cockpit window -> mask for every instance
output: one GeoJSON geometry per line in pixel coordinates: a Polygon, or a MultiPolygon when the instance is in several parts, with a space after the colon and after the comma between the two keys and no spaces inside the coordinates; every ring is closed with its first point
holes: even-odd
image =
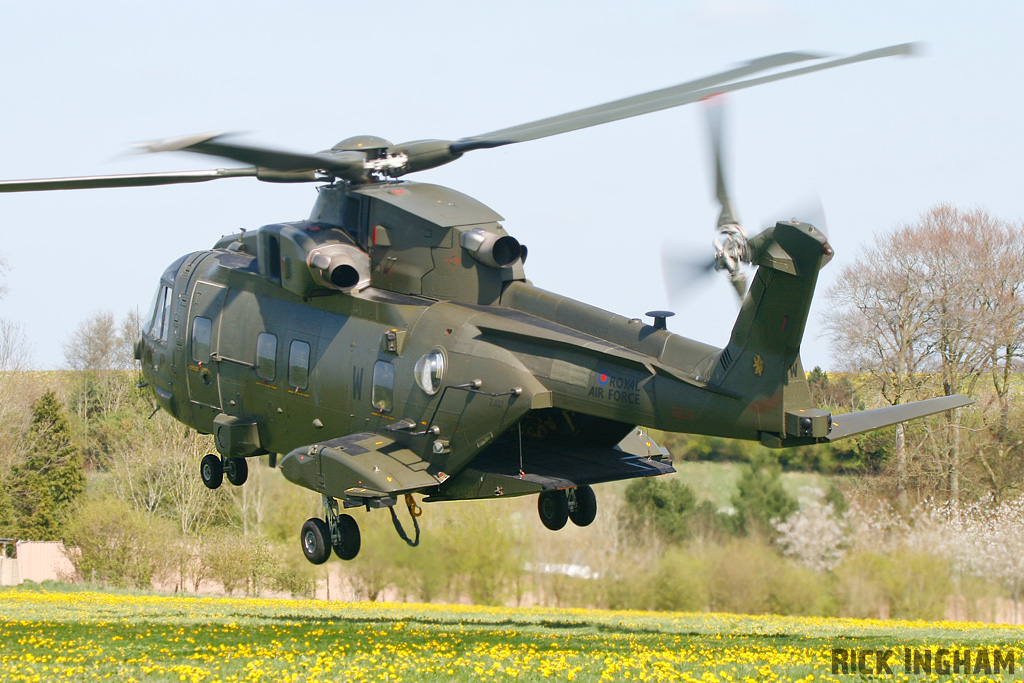
{"type": "Polygon", "coordinates": [[[170,325],[171,312],[173,299],[173,290],[168,284],[161,284],[155,296],[149,320],[144,331],[158,341],[166,340],[170,325]]]}

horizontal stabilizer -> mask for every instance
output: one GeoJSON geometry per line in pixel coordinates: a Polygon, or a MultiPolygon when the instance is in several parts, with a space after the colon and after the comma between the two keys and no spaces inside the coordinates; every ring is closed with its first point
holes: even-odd
{"type": "Polygon", "coordinates": [[[832,429],[827,438],[833,441],[876,429],[969,405],[974,402],[965,396],[957,394],[904,404],[900,404],[881,408],[833,416],[832,429]]]}

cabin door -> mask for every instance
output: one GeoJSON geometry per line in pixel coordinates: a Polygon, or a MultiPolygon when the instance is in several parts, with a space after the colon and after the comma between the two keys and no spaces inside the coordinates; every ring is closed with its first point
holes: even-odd
{"type": "Polygon", "coordinates": [[[218,284],[200,281],[195,285],[189,310],[187,332],[187,368],[186,373],[190,402],[221,411],[221,401],[218,378],[218,365],[214,360],[213,353],[217,349],[220,333],[220,321],[227,288],[218,284]]]}

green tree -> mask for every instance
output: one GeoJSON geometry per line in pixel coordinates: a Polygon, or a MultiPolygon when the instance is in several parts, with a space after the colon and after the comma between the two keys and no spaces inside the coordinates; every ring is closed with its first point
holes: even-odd
{"type": "Polygon", "coordinates": [[[15,535],[15,514],[13,504],[4,482],[0,482],[0,538],[13,538],[15,535]]]}
{"type": "Polygon", "coordinates": [[[625,521],[628,528],[637,530],[650,527],[660,539],[671,542],[679,542],[690,536],[691,519],[697,502],[696,497],[692,490],[678,478],[649,477],[631,480],[625,491],[625,521]]]}
{"type": "Polygon", "coordinates": [[[752,461],[744,470],[737,484],[737,490],[731,501],[737,512],[736,520],[741,530],[750,533],[760,533],[767,536],[773,536],[775,531],[772,525],[772,520],[783,520],[799,507],[797,501],[784,490],[781,479],[781,467],[775,457],[769,453],[764,453],[752,461]]]}
{"type": "Polygon", "coordinates": [[[65,525],[70,519],[74,504],[84,491],[85,481],[81,454],[71,439],[69,425],[60,402],[52,390],[43,394],[32,407],[32,417],[27,436],[27,454],[25,460],[14,467],[9,479],[18,534],[21,538],[35,540],[62,540],[65,536],[65,525]]]}
{"type": "Polygon", "coordinates": [[[862,409],[860,403],[857,399],[852,382],[846,377],[832,378],[818,366],[815,366],[807,377],[808,384],[814,404],[818,407],[828,409],[833,412],[844,413],[862,409]]]}
{"type": "Polygon", "coordinates": [[[69,537],[78,550],[71,557],[79,576],[84,579],[118,587],[148,588],[161,561],[171,528],[167,522],[162,523],[151,516],[131,508],[121,501],[111,497],[89,500],[78,509],[75,518],[69,523],[69,537]]]}

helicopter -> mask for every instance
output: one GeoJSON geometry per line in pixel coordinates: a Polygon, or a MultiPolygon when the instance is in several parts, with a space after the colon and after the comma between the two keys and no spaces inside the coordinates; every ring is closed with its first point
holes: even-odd
{"type": "Polygon", "coordinates": [[[209,489],[246,483],[249,458],[264,455],[290,481],[321,495],[324,516],[307,519],[299,533],[302,552],[314,564],[357,557],[361,544],[359,526],[346,509],[389,509],[397,533],[412,546],[420,541],[418,494],[427,502],[537,495],[539,520],[550,530],[591,524],[597,515],[595,484],[675,472],[667,453],[642,428],[743,439],[774,448],[823,443],[970,404],[960,394],[837,416],[813,406],[799,352],[818,273],[834,254],[826,236],[815,226],[795,220],[780,222],[749,239],[732,206],[722,173],[720,127],[712,127],[719,218],[709,270],[724,270],[742,301],[728,344],[720,349],[668,331],[669,311],[651,311],[652,323],[617,315],[535,286],[525,276],[527,248],[505,230],[500,214],[456,190],[403,178],[457,160],[466,153],[543,138],[704,100],[711,96],[847,64],[911,53],[913,44],[902,44],[829,60],[815,53],[789,52],[763,57],[697,80],[477,136],[453,140],[418,140],[397,145],[377,136],[353,136],[318,154],[297,153],[238,143],[227,133],[206,133],[140,144],[142,152],[192,152],[249,164],[244,167],[194,171],[0,181],[0,192],[164,185],[250,176],[271,183],[318,182],[317,197],[309,218],[225,235],[210,248],[179,257],[164,270],[135,350],[144,381],[162,410],[201,433],[212,434],[217,452],[202,457],[198,472],[209,489]],[[413,519],[415,540],[409,538],[394,509],[402,499],[413,519]]]}

